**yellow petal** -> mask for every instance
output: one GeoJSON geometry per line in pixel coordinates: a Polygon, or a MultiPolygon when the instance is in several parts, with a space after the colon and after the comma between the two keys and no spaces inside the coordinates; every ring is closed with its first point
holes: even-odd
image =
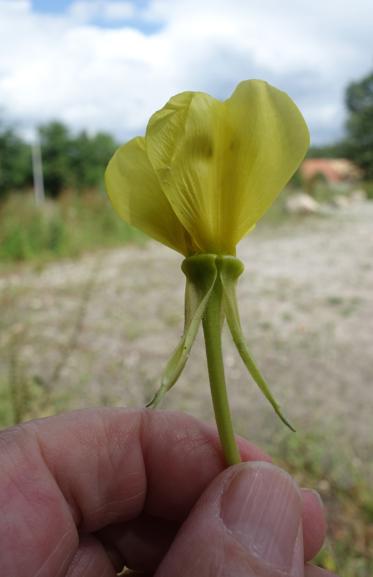
{"type": "Polygon", "coordinates": [[[154,114],[148,124],[146,135],[146,145],[149,158],[157,174],[163,190],[178,217],[193,239],[198,251],[210,253],[233,253],[235,248],[232,242],[232,235],[224,234],[225,227],[224,220],[228,215],[224,215],[220,185],[224,158],[225,139],[227,130],[223,103],[206,94],[197,92],[185,92],[173,97],[164,108],[154,114]]]}
{"type": "Polygon", "coordinates": [[[189,253],[187,245],[187,234],[170,205],[160,186],[159,182],[146,154],[144,138],[137,137],[130,141],[118,149],[108,164],[105,175],[105,183],[108,194],[115,209],[124,220],[138,228],[153,238],[185,255],[189,253]]]}
{"type": "Polygon", "coordinates": [[[261,81],[246,81],[239,85],[229,100],[223,103],[204,93],[185,92],[174,97],[150,119],[146,135],[146,143],[148,156],[157,174],[163,190],[179,219],[193,239],[199,251],[221,254],[235,254],[235,245],[250,230],[269,207],[296,169],[304,155],[309,143],[308,130],[302,116],[293,101],[284,93],[261,81]]]}
{"type": "Polygon", "coordinates": [[[225,204],[230,201],[231,210],[225,214],[231,222],[229,226],[235,231],[235,244],[255,225],[267,210],[298,167],[304,156],[309,145],[309,134],[307,126],[298,108],[287,94],[262,81],[253,80],[240,83],[232,95],[225,103],[227,121],[231,130],[231,141],[228,147],[224,165],[222,192],[226,199],[225,204]]]}

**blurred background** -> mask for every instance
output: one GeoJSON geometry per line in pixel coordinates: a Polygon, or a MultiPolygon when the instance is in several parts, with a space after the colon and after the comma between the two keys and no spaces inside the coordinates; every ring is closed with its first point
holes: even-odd
{"type": "MultiPolygon", "coordinates": [[[[143,134],[148,117],[172,95],[183,90],[202,90],[226,99],[240,80],[261,77],[290,94],[302,111],[310,127],[312,145],[305,161],[256,230],[239,245],[238,254],[247,267],[239,288],[244,330],[256,359],[298,433],[285,431],[245,372],[227,334],[225,342],[228,387],[237,431],[263,446],[302,483],[320,490],[328,509],[329,539],[318,559],[319,565],[347,577],[367,577],[373,575],[373,424],[372,350],[373,320],[373,5],[369,0],[296,2],[292,0],[173,0],[0,0],[0,427],[69,409],[101,405],[143,406],[157,388],[159,375],[182,331],[184,282],[179,255],[149,240],[117,218],[106,199],[103,183],[104,168],[117,145],[137,134],[143,134]]],[[[185,373],[164,402],[164,408],[182,409],[204,419],[213,420],[202,341],[195,346],[185,373]]]]}

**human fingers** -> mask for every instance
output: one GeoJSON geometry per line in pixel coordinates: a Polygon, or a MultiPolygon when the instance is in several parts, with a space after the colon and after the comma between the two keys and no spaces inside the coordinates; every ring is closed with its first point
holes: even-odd
{"type": "MultiPolygon", "coordinates": [[[[99,536],[107,548],[111,547],[116,550],[121,561],[118,566],[125,564],[134,569],[142,571],[154,572],[169,549],[180,526],[180,522],[171,522],[144,514],[134,520],[124,523],[112,525],[100,531],[99,536]]],[[[310,561],[318,553],[325,539],[326,526],[324,508],[318,493],[309,489],[301,489],[303,538],[304,546],[304,561],[310,561]]]]}
{"type": "Polygon", "coordinates": [[[96,534],[108,551],[115,551],[118,561],[115,566],[119,570],[125,566],[139,572],[146,572],[153,574],[170,547],[180,527],[180,523],[167,521],[144,514],[138,518],[128,522],[109,526],[96,534]]]}
{"type": "MultiPolygon", "coordinates": [[[[0,540],[2,555],[0,559],[0,574],[17,577],[26,574],[63,576],[79,547],[78,527],[86,533],[95,532],[113,523],[131,521],[144,513],[167,520],[182,520],[208,484],[224,467],[219,441],[213,428],[186,415],[159,411],[128,411],[124,409],[102,409],[71,413],[33,422],[0,433],[0,507],[1,511],[0,540]]],[[[264,454],[248,443],[241,441],[242,459],[266,458],[264,454]]]]}
{"type": "Polygon", "coordinates": [[[243,577],[304,577],[304,559],[302,525],[302,500],[300,491],[295,482],[286,472],[268,463],[252,462],[234,466],[220,474],[212,483],[197,503],[187,520],[179,532],[164,560],[156,573],[156,577],[190,577],[194,576],[205,577],[212,575],[243,577]]]}
{"type": "Polygon", "coordinates": [[[303,511],[302,515],[304,550],[304,556],[306,562],[312,560],[319,551],[324,543],[326,532],[326,522],[324,506],[319,495],[316,491],[308,489],[301,489],[302,503],[302,507],[303,511]]]}
{"type": "Polygon", "coordinates": [[[116,573],[108,555],[100,542],[92,536],[85,536],[80,539],[79,545],[71,561],[65,577],[85,577],[88,575],[91,577],[115,577],[116,573]]]}
{"type": "MultiPolygon", "coordinates": [[[[138,518],[126,523],[113,525],[100,532],[99,537],[107,548],[113,548],[117,551],[120,561],[117,566],[118,568],[124,564],[132,569],[140,571],[154,572],[169,549],[181,524],[167,521],[144,514],[138,518]]],[[[316,555],[323,543],[325,536],[325,522],[323,506],[317,493],[308,489],[301,489],[303,538],[304,544],[304,560],[309,561],[316,555]]]]}

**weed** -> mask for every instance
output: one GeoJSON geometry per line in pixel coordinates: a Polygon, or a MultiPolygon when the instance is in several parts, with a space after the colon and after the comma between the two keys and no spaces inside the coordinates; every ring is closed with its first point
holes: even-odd
{"type": "Polygon", "coordinates": [[[367,482],[353,463],[353,456],[337,445],[329,443],[325,436],[315,433],[289,435],[285,433],[269,449],[275,460],[297,478],[300,485],[318,489],[326,505],[329,528],[329,537],[325,546],[316,558],[316,562],[319,566],[347,577],[370,577],[373,573],[373,495],[367,482]]]}
{"type": "Polygon", "coordinates": [[[61,257],[75,257],[86,251],[104,247],[118,246],[130,242],[144,242],[146,237],[119,219],[103,194],[95,191],[83,195],[67,194],[58,201],[47,201],[41,206],[36,206],[31,195],[23,194],[13,194],[0,208],[0,262],[8,262],[27,261],[42,262],[61,257]]]}

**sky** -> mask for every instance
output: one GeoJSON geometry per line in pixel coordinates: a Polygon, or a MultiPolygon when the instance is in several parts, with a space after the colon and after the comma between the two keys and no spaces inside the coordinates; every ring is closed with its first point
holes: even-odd
{"type": "Polygon", "coordinates": [[[309,124],[312,144],[331,143],[342,136],[345,121],[344,92],[348,83],[373,71],[373,1],[367,0],[201,0],[0,0],[0,119],[15,123],[23,134],[30,137],[38,125],[56,119],[63,121],[73,130],[108,131],[121,141],[143,133],[149,116],[175,94],[184,90],[202,90],[222,99],[227,98],[240,80],[259,77],[287,92],[297,104],[309,124]]]}

